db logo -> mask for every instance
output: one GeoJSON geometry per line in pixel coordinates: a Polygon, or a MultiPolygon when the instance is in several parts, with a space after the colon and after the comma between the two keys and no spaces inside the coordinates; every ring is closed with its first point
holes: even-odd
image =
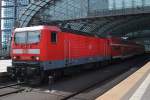
{"type": "Polygon", "coordinates": [[[92,49],[92,45],[90,43],[89,47],[90,51],[92,49]]]}
{"type": "Polygon", "coordinates": [[[27,49],[23,49],[23,54],[27,54],[28,53],[27,49]]]}

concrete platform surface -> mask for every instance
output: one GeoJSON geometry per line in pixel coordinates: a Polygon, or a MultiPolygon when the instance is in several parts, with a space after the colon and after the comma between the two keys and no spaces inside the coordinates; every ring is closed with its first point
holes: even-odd
{"type": "Polygon", "coordinates": [[[119,84],[118,85],[111,89],[107,92],[96,99],[97,100],[150,100],[150,62],[147,63],[147,64],[133,74],[119,84]]]}
{"type": "Polygon", "coordinates": [[[11,66],[12,64],[12,60],[0,60],[0,73],[6,72],[7,70],[7,66],[11,66]]]}

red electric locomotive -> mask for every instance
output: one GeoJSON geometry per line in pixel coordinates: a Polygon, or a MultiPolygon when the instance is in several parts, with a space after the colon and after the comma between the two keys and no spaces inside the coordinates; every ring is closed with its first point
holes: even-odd
{"type": "Polygon", "coordinates": [[[110,61],[113,59],[118,58],[123,58],[137,54],[139,54],[143,53],[143,47],[134,43],[126,42],[118,38],[103,38],[80,34],[78,33],[67,32],[60,29],[59,27],[55,26],[35,26],[33,27],[29,27],[19,28],[15,29],[14,34],[13,32],[12,45],[11,56],[13,61],[12,62],[13,67],[8,67],[8,71],[12,76],[21,80],[28,80],[32,78],[41,79],[43,79],[44,75],[47,74],[55,74],[59,71],[61,71],[66,68],[72,68],[73,66],[91,63],[97,62],[110,61]]]}

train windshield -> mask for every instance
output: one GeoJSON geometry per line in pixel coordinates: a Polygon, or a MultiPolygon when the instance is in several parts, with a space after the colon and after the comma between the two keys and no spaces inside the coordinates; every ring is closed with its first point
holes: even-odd
{"type": "Polygon", "coordinates": [[[38,31],[30,31],[26,32],[16,32],[15,34],[15,38],[14,36],[15,43],[20,44],[29,44],[36,43],[40,42],[40,32],[38,31]]]}

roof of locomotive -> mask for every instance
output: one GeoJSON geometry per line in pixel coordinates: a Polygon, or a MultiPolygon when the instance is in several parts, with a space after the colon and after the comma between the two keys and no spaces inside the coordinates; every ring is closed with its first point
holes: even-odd
{"type": "Polygon", "coordinates": [[[54,31],[61,31],[61,29],[59,27],[55,26],[46,26],[40,25],[42,26],[37,26],[25,27],[21,28],[17,28],[13,31],[17,32],[30,31],[36,31],[44,29],[48,29],[54,31]]]}
{"type": "Polygon", "coordinates": [[[95,36],[95,35],[83,32],[75,30],[68,29],[64,28],[60,28],[59,26],[51,26],[42,25],[38,26],[33,26],[20,28],[16,28],[14,31],[14,32],[18,32],[31,31],[36,31],[44,29],[48,29],[48,30],[60,32],[60,31],[65,32],[69,32],[75,34],[83,35],[90,36],[95,36]]]}

